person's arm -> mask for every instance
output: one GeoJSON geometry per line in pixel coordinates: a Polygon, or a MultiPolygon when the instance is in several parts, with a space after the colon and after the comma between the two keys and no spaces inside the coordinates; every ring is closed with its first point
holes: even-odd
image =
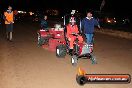
{"type": "Polygon", "coordinates": [[[13,15],[13,21],[15,21],[15,15],[13,15]]]}
{"type": "Polygon", "coordinates": [[[45,28],[48,28],[48,21],[46,19],[45,24],[45,28]]]}
{"type": "Polygon", "coordinates": [[[66,34],[68,38],[70,34],[70,29],[69,29],[68,25],[66,26],[67,34],[66,34]]]}
{"type": "Polygon", "coordinates": [[[43,20],[41,18],[40,25],[41,29],[43,29],[43,20]]]}
{"type": "Polygon", "coordinates": [[[81,22],[81,32],[84,33],[84,18],[81,22]]]}
{"type": "Polygon", "coordinates": [[[75,25],[75,33],[77,33],[78,35],[79,31],[79,30],[77,25],[75,25]]]}
{"type": "Polygon", "coordinates": [[[8,20],[6,18],[6,12],[4,12],[3,19],[8,22],[8,20]]]}
{"type": "Polygon", "coordinates": [[[15,19],[15,15],[14,15],[12,10],[13,17],[13,21],[9,22],[12,24],[14,23],[15,19]]]}
{"type": "Polygon", "coordinates": [[[99,26],[97,27],[100,28],[100,26],[99,22],[95,19],[94,20],[95,26],[99,26]]]}
{"type": "Polygon", "coordinates": [[[14,23],[15,19],[14,11],[12,11],[13,17],[13,22],[10,23],[14,23]]]}

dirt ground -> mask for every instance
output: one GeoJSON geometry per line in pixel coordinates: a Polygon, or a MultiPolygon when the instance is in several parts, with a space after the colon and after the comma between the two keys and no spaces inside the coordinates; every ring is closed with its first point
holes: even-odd
{"type": "Polygon", "coordinates": [[[14,27],[13,42],[10,42],[6,40],[3,29],[4,28],[0,29],[0,36],[0,88],[132,88],[132,84],[87,84],[83,86],[84,87],[80,86],[76,83],[76,76],[78,67],[80,67],[86,70],[89,74],[93,73],[102,74],[112,74],[110,73],[117,74],[128,74],[132,75],[132,40],[127,40],[122,38],[118,38],[110,36],[103,34],[96,33],[95,36],[95,42],[94,53],[96,56],[98,62],[99,63],[95,65],[91,64],[90,60],[86,59],[80,59],[78,65],[74,67],[74,66],[71,65],[70,60],[70,56],[67,55],[66,58],[61,59],[56,57],[54,52],[51,52],[37,46],[37,29],[39,29],[39,25],[31,23],[22,23],[20,24],[15,24],[14,27]]]}

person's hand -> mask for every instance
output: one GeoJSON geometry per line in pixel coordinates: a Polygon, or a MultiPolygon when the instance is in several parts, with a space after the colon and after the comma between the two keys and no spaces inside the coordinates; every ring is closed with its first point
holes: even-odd
{"type": "Polygon", "coordinates": [[[73,32],[72,35],[74,36],[78,36],[80,34],[73,32]]]}
{"type": "Polygon", "coordinates": [[[101,27],[98,29],[101,31],[105,30],[101,27]]]}
{"type": "Polygon", "coordinates": [[[7,21],[9,23],[11,22],[7,20],[4,21],[7,21]]]}
{"type": "Polygon", "coordinates": [[[79,33],[77,34],[82,36],[82,33],[79,33]]]}
{"type": "Polygon", "coordinates": [[[68,40],[71,41],[71,38],[69,36],[68,40]]]}
{"type": "Polygon", "coordinates": [[[98,26],[99,30],[101,28],[99,24],[98,26]]]}
{"type": "Polygon", "coordinates": [[[15,22],[9,21],[10,24],[13,24],[15,22]]]}
{"type": "Polygon", "coordinates": [[[74,32],[72,32],[72,34],[77,34],[74,32]]]}
{"type": "Polygon", "coordinates": [[[104,30],[102,29],[104,28],[100,27],[100,25],[98,25],[98,29],[102,31],[104,30]]]}

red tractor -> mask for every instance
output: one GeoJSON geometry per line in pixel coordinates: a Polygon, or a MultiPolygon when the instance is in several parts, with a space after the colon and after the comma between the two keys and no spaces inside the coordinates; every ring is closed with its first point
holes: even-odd
{"type": "MultiPolygon", "coordinates": [[[[55,25],[55,27],[46,29],[42,29],[38,31],[38,45],[44,47],[42,48],[46,48],[51,51],[56,51],[56,47],[64,47],[66,43],[64,37],[64,28],[58,27],[60,25],[55,25]]],[[[61,57],[66,55],[66,53],[66,51],[62,51],[65,52],[65,53],[61,54],[63,56],[59,56],[61,57]]]]}
{"type": "MultiPolygon", "coordinates": [[[[54,28],[50,28],[47,30],[39,30],[38,33],[38,45],[43,47],[46,48],[48,47],[48,49],[56,52],[56,56],[60,58],[63,58],[67,55],[65,54],[69,54],[69,42],[66,36],[66,30],[67,32],[66,25],[67,25],[66,22],[66,16],[64,16],[64,27],[62,28],[58,25],[57,24],[54,28]]],[[[76,36],[76,40],[74,42],[74,48],[72,54],[70,54],[71,56],[71,61],[72,65],[76,65],[78,63],[78,59],[82,57],[84,57],[89,58],[92,62],[92,64],[96,64],[96,60],[93,54],[93,45],[87,45],[89,44],[82,42],[84,43],[78,43],[78,35],[82,34],[80,33],[78,34],[74,34],[72,35],[76,36]]],[[[80,24],[80,21],[79,22],[80,24]]]]}

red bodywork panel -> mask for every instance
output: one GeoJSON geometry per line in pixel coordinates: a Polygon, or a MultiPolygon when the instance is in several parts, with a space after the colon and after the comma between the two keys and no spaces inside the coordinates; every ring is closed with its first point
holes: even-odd
{"type": "Polygon", "coordinates": [[[49,38],[49,50],[51,51],[55,51],[57,46],[61,44],[60,39],[55,39],[51,38],[50,40],[49,38]]]}
{"type": "Polygon", "coordinates": [[[61,44],[65,44],[64,45],[66,44],[64,36],[64,30],[58,31],[60,30],[55,30],[52,28],[53,29],[49,29],[49,31],[39,30],[39,34],[40,33],[42,37],[46,37],[50,36],[49,40],[49,44],[48,45],[44,45],[41,47],[48,49],[50,51],[55,51],[57,46],[61,44]]]}
{"type": "Polygon", "coordinates": [[[51,31],[52,36],[53,34],[53,38],[57,39],[55,38],[60,39],[64,39],[64,31],[51,31]]]}
{"type": "Polygon", "coordinates": [[[82,50],[84,44],[83,43],[79,43],[79,56],[81,54],[82,50]]]}
{"type": "Polygon", "coordinates": [[[44,30],[40,30],[39,33],[40,33],[42,37],[46,37],[51,34],[49,32],[44,30]]]}

